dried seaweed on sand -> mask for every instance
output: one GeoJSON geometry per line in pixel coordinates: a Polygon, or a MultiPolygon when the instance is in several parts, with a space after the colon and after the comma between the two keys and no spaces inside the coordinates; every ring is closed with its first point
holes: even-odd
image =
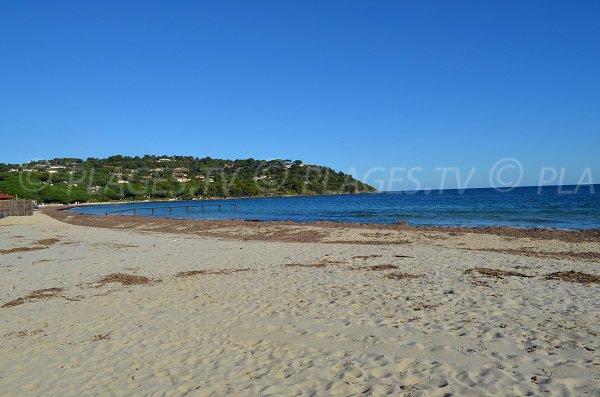
{"type": "Polygon", "coordinates": [[[544,277],[548,280],[557,280],[569,282],[573,282],[587,284],[600,284],[600,276],[571,270],[571,271],[554,272],[547,275],[544,277]]]}
{"type": "Polygon", "coordinates": [[[243,268],[239,269],[209,269],[195,270],[180,272],[177,273],[173,276],[180,278],[196,276],[205,275],[219,275],[224,274],[226,275],[234,273],[241,272],[249,271],[251,268],[243,268]]]}
{"type": "Polygon", "coordinates": [[[60,242],[60,240],[56,238],[50,238],[46,239],[42,239],[37,241],[36,244],[48,246],[53,245],[59,242],[60,242]]]}
{"type": "Polygon", "coordinates": [[[394,279],[395,280],[412,279],[422,277],[422,275],[414,274],[399,272],[393,272],[385,275],[386,278],[394,279]]]}
{"type": "Polygon", "coordinates": [[[0,307],[4,308],[11,307],[23,304],[29,302],[37,300],[47,299],[55,297],[56,295],[63,291],[63,288],[54,287],[56,288],[41,289],[33,291],[29,294],[23,297],[20,297],[4,304],[0,307]]]}
{"type": "Polygon", "coordinates": [[[381,257],[383,256],[378,254],[374,254],[372,255],[361,255],[353,256],[352,259],[359,259],[366,260],[372,258],[376,258],[381,257]]]}
{"type": "Polygon", "coordinates": [[[510,276],[521,277],[535,277],[533,276],[527,275],[519,272],[488,268],[478,267],[479,268],[470,269],[465,272],[468,273],[474,270],[483,275],[491,277],[500,277],[498,278],[510,276]]]}
{"type": "Polygon", "coordinates": [[[369,266],[365,268],[372,271],[383,271],[395,269],[398,269],[398,266],[390,264],[381,264],[383,265],[379,265],[369,266]]]}
{"type": "Polygon", "coordinates": [[[126,286],[137,285],[146,285],[160,280],[151,279],[145,276],[132,275],[128,274],[118,273],[115,273],[104,276],[95,283],[99,286],[103,286],[107,284],[114,283],[119,283],[126,286]]]}
{"type": "Polygon", "coordinates": [[[7,254],[25,252],[40,250],[47,248],[48,247],[42,246],[35,246],[31,247],[18,247],[10,249],[4,249],[0,250],[0,254],[7,254]]]}

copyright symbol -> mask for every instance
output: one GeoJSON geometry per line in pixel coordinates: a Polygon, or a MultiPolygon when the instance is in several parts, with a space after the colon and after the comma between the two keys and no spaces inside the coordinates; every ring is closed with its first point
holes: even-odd
{"type": "MultiPolygon", "coordinates": [[[[27,172],[19,171],[19,184],[22,189],[30,193],[35,193],[39,192],[48,186],[44,183],[31,177],[31,173],[27,172]]],[[[50,179],[48,179],[48,183],[50,183],[50,179]]]]}
{"type": "Polygon", "coordinates": [[[503,158],[495,163],[490,171],[489,178],[490,185],[497,191],[502,192],[507,192],[511,191],[519,185],[523,178],[523,166],[521,162],[514,158],[503,158]]]}

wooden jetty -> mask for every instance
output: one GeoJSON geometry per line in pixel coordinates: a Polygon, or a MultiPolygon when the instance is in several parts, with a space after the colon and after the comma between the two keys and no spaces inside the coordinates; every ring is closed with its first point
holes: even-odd
{"type": "Polygon", "coordinates": [[[185,213],[191,213],[206,212],[207,209],[216,208],[219,212],[226,208],[230,208],[237,212],[238,208],[238,203],[223,203],[221,204],[205,204],[197,205],[175,206],[163,206],[141,207],[136,207],[125,209],[105,212],[105,215],[109,215],[121,213],[131,212],[135,215],[142,211],[150,211],[151,215],[154,215],[158,212],[168,211],[169,216],[170,215],[177,211],[185,211],[185,213]]]}

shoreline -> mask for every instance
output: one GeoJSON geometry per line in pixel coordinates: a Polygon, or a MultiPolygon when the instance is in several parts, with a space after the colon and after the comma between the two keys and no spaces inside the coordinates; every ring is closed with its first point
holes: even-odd
{"type": "Polygon", "coordinates": [[[388,246],[418,244],[424,243],[441,246],[450,246],[456,249],[495,252],[523,256],[556,259],[580,260],[592,262],[600,262],[600,230],[573,231],[542,229],[522,229],[506,227],[489,227],[475,228],[413,226],[402,224],[389,225],[324,222],[305,222],[277,221],[255,222],[240,220],[201,220],[130,216],[102,216],[78,214],[66,211],[62,208],[49,208],[42,212],[55,219],[69,224],[97,228],[183,234],[242,241],[271,241],[297,243],[332,243],[388,246]]]}
{"type": "MultiPolygon", "coordinates": [[[[383,212],[372,211],[374,216],[359,217],[353,216],[350,211],[347,216],[334,216],[329,220],[319,220],[319,216],[310,217],[306,220],[293,214],[287,216],[269,217],[267,213],[259,213],[255,215],[237,216],[231,213],[225,218],[213,217],[213,219],[241,220],[255,222],[293,222],[303,224],[310,224],[324,222],[339,223],[343,224],[378,225],[392,226],[405,224],[412,227],[423,229],[429,228],[439,230],[467,230],[498,229],[537,230],[567,232],[600,232],[598,221],[579,222],[574,218],[557,216],[550,221],[545,220],[537,222],[536,219],[529,219],[525,216],[520,220],[510,220],[502,222],[495,217],[488,217],[484,215],[471,219],[467,217],[446,217],[442,214],[438,215],[434,214],[424,219],[413,212],[394,216],[388,216],[383,212]]],[[[333,200],[337,197],[363,195],[385,195],[387,192],[375,192],[371,193],[304,195],[274,196],[244,197],[211,198],[194,200],[153,200],[56,205],[48,206],[52,208],[73,209],[83,208],[131,206],[132,210],[142,205],[151,206],[181,208],[188,206],[202,206],[202,203],[236,201],[258,199],[262,200],[269,199],[273,200],[290,198],[329,197],[333,200]]],[[[172,218],[163,215],[163,219],[183,219],[198,220],[203,218],[184,217],[172,218]]],[[[275,208],[286,207],[287,202],[274,202],[275,208]]],[[[264,206],[270,204],[259,201],[252,205],[264,206]]],[[[113,210],[107,209],[103,212],[110,212],[113,210]]]]}
{"type": "Polygon", "coordinates": [[[90,202],[75,204],[64,204],[54,203],[44,204],[41,208],[49,207],[66,206],[76,207],[83,206],[106,205],[134,204],[145,203],[181,202],[213,201],[224,200],[233,200],[256,199],[279,198],[302,197],[338,196],[343,195],[379,194],[385,194],[386,192],[375,191],[375,192],[343,193],[306,194],[279,195],[269,196],[247,196],[225,197],[216,197],[198,198],[189,200],[177,199],[155,199],[157,198],[142,200],[128,200],[120,201],[98,202],[90,202]]]}
{"type": "MultiPolygon", "coordinates": [[[[215,220],[183,218],[175,218],[155,216],[138,216],[134,215],[118,216],[111,216],[91,214],[83,214],[69,211],[69,215],[102,218],[125,217],[129,218],[154,220],[158,219],[163,220],[194,222],[212,222],[216,223],[239,222],[260,224],[332,227],[364,228],[390,230],[402,230],[418,232],[433,232],[489,234],[495,234],[510,237],[521,237],[555,239],[564,239],[573,241],[577,238],[592,241],[600,240],[600,228],[584,229],[569,229],[534,227],[506,226],[440,226],[412,225],[406,222],[398,222],[389,224],[334,221],[310,221],[306,222],[286,220],[249,220],[232,218],[215,220]]],[[[39,209],[44,213],[56,219],[63,220],[64,216],[56,215],[58,211],[66,211],[80,206],[80,204],[39,209]]]]}

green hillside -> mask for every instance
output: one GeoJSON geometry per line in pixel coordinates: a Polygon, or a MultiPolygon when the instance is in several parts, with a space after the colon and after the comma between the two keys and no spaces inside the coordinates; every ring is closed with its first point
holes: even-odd
{"type": "Polygon", "coordinates": [[[91,158],[86,160],[71,158],[59,158],[32,162],[21,165],[0,163],[0,192],[49,203],[97,202],[117,200],[171,199],[223,198],[228,197],[262,197],[286,195],[307,195],[375,192],[374,188],[355,179],[349,175],[322,166],[305,164],[298,160],[257,160],[253,159],[231,160],[182,156],[157,156],[129,157],[117,155],[103,159],[91,158]]]}

